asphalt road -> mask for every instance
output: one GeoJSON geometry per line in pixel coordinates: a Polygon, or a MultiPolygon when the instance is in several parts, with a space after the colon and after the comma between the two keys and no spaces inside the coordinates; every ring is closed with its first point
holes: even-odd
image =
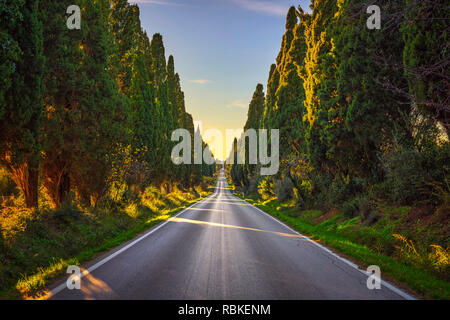
{"type": "Polygon", "coordinates": [[[64,281],[51,290],[51,299],[257,299],[403,299],[409,297],[402,292],[383,282],[380,290],[369,290],[366,285],[368,276],[346,261],[308,239],[296,233],[278,221],[230,193],[225,178],[221,175],[214,194],[189,208],[162,225],[154,227],[144,234],[84,266],[85,275],[81,280],[81,290],[67,290],[64,281]]]}

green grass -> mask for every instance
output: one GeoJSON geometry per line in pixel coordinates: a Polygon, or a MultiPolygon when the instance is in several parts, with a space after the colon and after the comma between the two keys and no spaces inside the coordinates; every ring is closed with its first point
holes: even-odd
{"type": "Polygon", "coordinates": [[[68,265],[80,265],[117,246],[155,225],[162,222],[213,192],[216,179],[211,179],[203,191],[198,190],[165,194],[153,189],[149,191],[136,200],[95,209],[91,208],[67,207],[57,210],[42,210],[36,213],[25,209],[15,208],[5,208],[1,210],[0,221],[1,226],[0,241],[0,299],[39,298],[42,290],[58,277],[64,275],[68,265]]]}
{"type": "MultiPolygon", "coordinates": [[[[390,246],[395,240],[392,236],[393,227],[386,221],[381,221],[376,228],[360,227],[359,218],[344,219],[338,214],[320,223],[315,223],[314,219],[320,216],[321,212],[317,210],[311,210],[301,211],[288,204],[280,204],[277,200],[261,201],[245,198],[245,200],[251,203],[302,233],[321,243],[333,248],[347,256],[354,259],[364,266],[373,265],[378,265],[384,274],[402,284],[406,284],[407,288],[422,297],[436,299],[450,299],[450,283],[433,273],[403,262],[393,257],[382,253],[384,249],[376,250],[370,248],[363,243],[371,240],[375,242],[371,247],[375,248],[380,245],[390,246]]],[[[240,194],[234,193],[237,197],[243,198],[240,194]]]]}

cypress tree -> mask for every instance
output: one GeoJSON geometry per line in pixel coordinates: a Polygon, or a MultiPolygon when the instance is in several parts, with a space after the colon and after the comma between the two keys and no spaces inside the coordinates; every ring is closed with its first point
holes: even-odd
{"type": "Polygon", "coordinates": [[[132,71],[133,63],[138,45],[139,39],[139,33],[141,32],[139,16],[139,7],[136,5],[130,5],[127,0],[111,0],[111,12],[110,17],[111,31],[113,35],[115,45],[117,49],[113,54],[113,68],[116,68],[117,79],[121,92],[128,96],[130,90],[133,72],[132,71]]]}
{"type": "MultiPolygon", "coordinates": [[[[257,130],[260,128],[263,114],[265,106],[265,95],[262,84],[257,84],[256,88],[249,106],[246,123],[244,127],[244,131],[249,129],[253,129],[257,130]]],[[[249,146],[246,142],[245,147],[245,152],[246,158],[245,165],[245,171],[248,172],[249,176],[251,176],[254,174],[257,164],[249,164],[249,146]]],[[[260,151],[257,149],[256,154],[260,151]]]]}
{"type": "Polygon", "coordinates": [[[67,0],[55,2],[48,0],[41,0],[40,5],[41,18],[44,23],[44,52],[46,59],[45,97],[44,95],[45,116],[42,129],[43,133],[43,151],[45,155],[42,165],[43,175],[43,184],[54,206],[59,206],[67,197],[70,190],[70,170],[75,157],[75,152],[78,148],[77,133],[77,123],[81,116],[78,106],[82,89],[88,86],[86,77],[82,72],[80,63],[83,59],[82,39],[87,29],[82,26],[81,30],[68,30],[66,26],[65,10],[73,3],[67,0]]]}
{"type": "Polygon", "coordinates": [[[285,53],[283,59],[282,70],[280,73],[280,84],[276,92],[276,112],[273,117],[271,127],[280,129],[280,155],[294,154],[299,155],[303,146],[304,128],[302,119],[305,113],[303,104],[305,97],[302,80],[299,76],[298,71],[304,67],[304,61],[306,53],[306,45],[304,37],[304,26],[301,24],[297,24],[296,10],[292,7],[288,14],[288,21],[291,20],[289,25],[292,29],[287,29],[287,34],[293,34],[293,38],[289,45],[285,44],[289,48],[285,53]],[[290,13],[293,12],[293,17],[290,13]]]}
{"type": "Polygon", "coordinates": [[[46,108],[46,116],[43,128],[44,136],[43,143],[45,155],[43,162],[44,185],[54,205],[59,207],[67,198],[69,191],[74,190],[83,202],[95,201],[102,194],[109,168],[108,160],[110,156],[109,151],[122,135],[124,124],[120,115],[123,114],[122,101],[117,94],[118,88],[114,83],[114,73],[109,68],[112,38],[108,31],[109,1],[80,1],[83,14],[81,30],[67,30],[64,13],[69,3],[61,0],[57,5],[50,1],[41,1],[41,11],[45,20],[45,53],[47,60],[46,95],[44,101],[46,108]]]}
{"type": "Polygon", "coordinates": [[[153,35],[150,45],[150,49],[152,57],[152,64],[151,69],[153,77],[152,83],[154,83],[156,90],[156,97],[155,101],[156,105],[158,119],[157,136],[157,140],[155,143],[157,160],[155,164],[158,166],[158,171],[155,176],[156,182],[158,184],[167,184],[171,173],[172,164],[169,160],[171,151],[170,144],[171,126],[170,111],[168,98],[167,75],[167,67],[165,55],[165,50],[162,37],[159,33],[153,35]]]}
{"type": "Polygon", "coordinates": [[[0,30],[0,38],[5,40],[2,44],[3,48],[1,53],[2,65],[0,69],[1,80],[5,85],[0,91],[0,159],[10,172],[12,178],[22,191],[25,197],[26,206],[30,208],[38,206],[38,172],[41,147],[39,141],[42,109],[43,79],[43,69],[44,59],[43,52],[42,25],[39,20],[38,0],[26,0],[12,3],[8,2],[3,5],[1,15],[6,18],[0,30]],[[4,25],[9,21],[11,25],[4,25]]]}
{"type": "Polygon", "coordinates": [[[405,74],[408,80],[409,94],[414,103],[424,114],[432,116],[444,126],[448,136],[450,136],[450,112],[448,108],[449,100],[448,43],[448,18],[450,14],[450,7],[446,0],[407,0],[404,6],[409,9],[402,24],[401,31],[405,44],[403,54],[403,61],[405,68],[405,74]]]}
{"type": "Polygon", "coordinates": [[[81,117],[77,123],[77,141],[76,157],[73,162],[70,173],[73,185],[80,199],[87,203],[95,203],[106,187],[106,182],[110,169],[111,150],[116,143],[122,139],[126,123],[122,116],[126,111],[119,95],[118,88],[114,79],[114,74],[108,70],[110,53],[114,52],[110,45],[112,41],[112,35],[108,29],[108,20],[110,5],[108,0],[84,1],[83,27],[88,30],[81,41],[81,45],[83,49],[82,66],[81,72],[86,75],[88,87],[83,88],[79,98],[79,104],[77,108],[81,117]]]}
{"type": "Polygon", "coordinates": [[[16,69],[16,65],[20,58],[21,52],[17,36],[15,35],[15,31],[19,26],[23,18],[23,8],[25,0],[19,0],[5,4],[0,8],[0,12],[2,23],[0,26],[0,42],[4,45],[0,53],[0,61],[1,65],[0,70],[0,118],[5,111],[6,104],[5,103],[5,95],[10,88],[12,81],[11,77],[16,69]]]}
{"type": "MultiPolygon", "coordinates": [[[[404,116],[410,113],[410,106],[409,101],[397,93],[387,89],[384,85],[387,81],[399,86],[407,85],[400,69],[391,67],[380,61],[380,52],[385,53],[389,52],[389,60],[395,64],[401,65],[401,60],[403,45],[397,38],[398,30],[370,30],[366,28],[366,15],[360,13],[358,20],[349,19],[366,6],[364,1],[351,1],[341,6],[331,32],[334,40],[331,52],[321,64],[325,79],[317,95],[321,103],[322,114],[326,114],[327,123],[321,126],[321,139],[327,143],[327,159],[330,166],[342,174],[366,178],[370,181],[376,181],[382,177],[378,155],[393,141],[393,130],[407,138],[408,134],[405,130],[404,116]]],[[[382,10],[388,12],[395,9],[387,1],[382,10]]]]}
{"type": "Polygon", "coordinates": [[[337,8],[336,1],[326,0],[317,0],[312,3],[312,15],[302,14],[301,22],[304,26],[305,30],[305,41],[307,48],[304,64],[304,68],[299,69],[302,80],[305,93],[305,97],[304,104],[306,113],[304,119],[307,124],[305,136],[308,157],[317,168],[321,167],[325,169],[329,167],[326,155],[326,142],[321,136],[322,127],[328,122],[327,117],[326,110],[321,107],[318,93],[324,84],[326,77],[321,68],[321,63],[328,58],[329,53],[333,45],[329,29],[331,27],[333,18],[337,8]]]}
{"type": "Polygon", "coordinates": [[[262,123],[264,128],[271,128],[271,123],[270,123],[275,105],[276,97],[275,95],[279,85],[280,74],[279,73],[276,64],[272,64],[270,68],[268,81],[267,86],[266,104],[263,118],[262,123]]]}

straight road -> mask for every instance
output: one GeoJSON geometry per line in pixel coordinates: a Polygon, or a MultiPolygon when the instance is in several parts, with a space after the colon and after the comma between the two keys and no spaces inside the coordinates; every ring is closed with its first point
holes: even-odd
{"type": "Polygon", "coordinates": [[[68,290],[64,282],[51,291],[51,299],[260,299],[399,299],[412,298],[401,291],[383,282],[380,290],[369,290],[366,285],[368,276],[346,261],[307,238],[300,235],[255,207],[231,194],[222,171],[214,194],[185,210],[164,224],[156,227],[139,237],[86,265],[84,270],[89,270],[81,280],[81,290],[68,290]]]}

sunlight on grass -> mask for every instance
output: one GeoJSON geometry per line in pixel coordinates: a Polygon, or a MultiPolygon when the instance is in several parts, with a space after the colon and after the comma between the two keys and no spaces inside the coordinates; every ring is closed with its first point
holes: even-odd
{"type": "Polygon", "coordinates": [[[117,246],[155,225],[166,220],[183,209],[210,194],[214,191],[215,179],[209,179],[205,185],[195,191],[189,190],[183,191],[175,188],[172,193],[166,194],[153,187],[149,187],[143,192],[135,196],[131,194],[124,196],[123,191],[119,186],[113,194],[117,199],[126,198],[126,201],[110,199],[97,208],[84,207],[75,203],[56,210],[46,208],[36,212],[26,209],[19,209],[15,207],[3,207],[0,211],[0,224],[1,230],[0,247],[8,254],[0,269],[0,297],[10,299],[38,299],[46,297],[46,292],[41,289],[48,285],[54,278],[64,274],[69,265],[78,265],[94,258],[99,254],[117,246]]]}

